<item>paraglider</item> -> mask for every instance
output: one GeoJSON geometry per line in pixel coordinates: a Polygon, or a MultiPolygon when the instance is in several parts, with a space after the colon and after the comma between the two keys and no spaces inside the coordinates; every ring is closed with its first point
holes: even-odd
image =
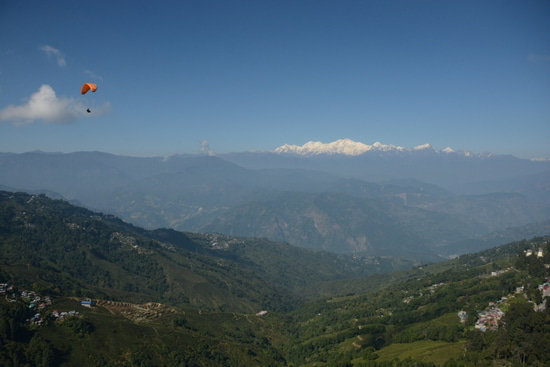
{"type": "MultiPolygon", "coordinates": [[[[80,89],[80,93],[83,95],[87,93],[89,91],[96,92],[97,88],[97,85],[92,83],[86,83],[82,85],[80,89]]],[[[87,111],[87,113],[91,113],[91,111],[89,108],[85,111],[87,111]]]]}
{"type": "Polygon", "coordinates": [[[96,92],[97,88],[96,84],[88,83],[86,83],[81,86],[80,93],[83,95],[87,93],[87,92],[91,90],[92,92],[96,92]]]}

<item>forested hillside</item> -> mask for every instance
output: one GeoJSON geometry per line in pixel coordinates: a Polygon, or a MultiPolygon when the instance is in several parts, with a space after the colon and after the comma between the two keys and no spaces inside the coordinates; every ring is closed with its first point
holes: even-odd
{"type": "Polygon", "coordinates": [[[544,264],[550,264],[550,238],[539,238],[531,241],[522,241],[482,252],[463,256],[452,261],[420,267],[405,273],[396,274],[393,282],[379,291],[334,298],[304,306],[292,314],[295,321],[291,333],[295,340],[290,348],[288,359],[299,365],[394,366],[397,357],[400,361],[397,365],[411,365],[412,361],[443,366],[468,366],[515,365],[544,365],[550,358],[550,311],[546,306],[550,293],[547,282],[550,271],[544,264]],[[544,255],[537,258],[539,248],[544,255]],[[526,257],[527,249],[534,254],[526,257]]]}
{"type": "Polygon", "coordinates": [[[0,192],[0,365],[5,366],[357,366],[484,366],[503,365],[544,366],[550,358],[550,312],[546,304],[550,295],[550,236],[521,241],[435,264],[418,264],[413,268],[389,274],[373,274],[400,264],[381,258],[351,258],[307,250],[259,239],[236,238],[212,234],[193,234],[164,229],[149,231],[134,227],[116,218],[73,206],[63,201],[20,193],[0,192]]]}
{"type": "Polygon", "coordinates": [[[73,206],[61,200],[52,200],[43,195],[38,196],[19,193],[0,192],[0,237],[2,249],[0,260],[3,270],[22,285],[36,287],[61,294],[140,302],[146,301],[167,302],[216,310],[251,311],[262,309],[289,311],[308,298],[316,298],[315,285],[324,282],[407,268],[413,263],[382,258],[341,256],[294,247],[287,244],[271,242],[264,239],[251,239],[230,237],[214,234],[187,234],[166,229],[148,231],[128,224],[114,217],[73,206]]]}

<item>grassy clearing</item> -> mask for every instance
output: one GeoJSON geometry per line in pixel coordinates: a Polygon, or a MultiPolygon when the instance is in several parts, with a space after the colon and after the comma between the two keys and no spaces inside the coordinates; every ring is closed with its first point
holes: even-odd
{"type": "Polygon", "coordinates": [[[460,320],[457,313],[453,312],[454,313],[449,313],[442,315],[442,316],[432,320],[424,322],[415,323],[402,329],[405,330],[410,329],[412,330],[425,329],[429,327],[436,327],[451,326],[455,325],[460,326],[460,320]]]}
{"type": "Polygon", "coordinates": [[[435,341],[417,341],[417,342],[402,344],[393,344],[378,351],[380,361],[390,361],[396,358],[403,360],[409,358],[425,362],[432,362],[438,365],[442,365],[449,359],[459,357],[463,351],[464,347],[465,341],[461,341],[456,343],[451,343],[435,341]]]}

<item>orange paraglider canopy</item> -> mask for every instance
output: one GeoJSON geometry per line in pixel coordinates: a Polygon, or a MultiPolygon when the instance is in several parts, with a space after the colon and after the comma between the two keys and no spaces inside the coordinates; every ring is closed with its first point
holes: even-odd
{"type": "Polygon", "coordinates": [[[85,94],[89,91],[96,92],[97,88],[96,84],[88,83],[86,83],[82,85],[80,90],[81,94],[85,94]]]}

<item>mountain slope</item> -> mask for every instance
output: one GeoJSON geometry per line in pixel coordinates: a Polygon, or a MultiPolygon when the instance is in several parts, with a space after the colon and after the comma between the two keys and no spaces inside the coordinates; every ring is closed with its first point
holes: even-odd
{"type": "Polygon", "coordinates": [[[500,229],[516,226],[520,226],[537,222],[543,219],[550,218],[550,207],[545,206],[528,199],[524,195],[509,193],[495,193],[491,194],[466,196],[457,196],[427,203],[423,203],[419,205],[424,208],[432,211],[465,217],[469,217],[472,220],[482,224],[491,232],[500,229]]]}
{"type": "Polygon", "coordinates": [[[339,141],[332,144],[307,144],[302,147],[282,147],[270,152],[248,152],[223,154],[219,156],[248,169],[271,168],[304,168],[321,171],[346,177],[352,177],[375,182],[398,179],[414,179],[438,185],[448,189],[456,189],[468,184],[485,181],[507,180],[516,177],[534,175],[550,171],[550,162],[527,160],[505,155],[475,154],[450,149],[438,150],[426,144],[412,149],[381,144],[371,146],[356,142],[345,142],[339,141]],[[362,145],[368,147],[361,150],[356,149],[362,145]],[[354,154],[345,154],[350,149],[354,154]]]}
{"type": "MultiPolygon", "coordinates": [[[[149,231],[125,223],[117,218],[70,205],[66,202],[45,197],[20,193],[0,192],[0,262],[2,269],[11,278],[28,285],[36,284],[53,292],[98,298],[108,298],[138,302],[152,301],[214,309],[249,311],[264,309],[285,311],[291,309],[305,300],[304,291],[323,281],[348,278],[393,269],[391,261],[339,256],[298,248],[282,243],[275,243],[260,239],[236,238],[218,235],[186,234],[165,229],[149,231]]],[[[319,297],[315,292],[308,292],[309,297],[319,297]]]]}
{"type": "Polygon", "coordinates": [[[354,198],[346,194],[330,193],[283,193],[274,195],[263,200],[239,206],[220,215],[210,223],[200,227],[200,231],[226,233],[238,236],[266,237],[300,246],[342,253],[362,253],[381,256],[392,256],[425,260],[437,258],[434,246],[446,238],[467,238],[468,234],[480,233],[479,225],[460,220],[452,216],[411,207],[405,207],[385,201],[354,198]]]}
{"type": "MultiPolygon", "coordinates": [[[[114,214],[134,224],[150,229],[165,227],[185,231],[206,231],[262,237],[310,248],[319,248],[339,252],[374,249],[371,254],[398,254],[429,257],[434,255],[434,248],[485,235],[491,232],[547,220],[550,215],[547,191],[548,162],[533,162],[506,156],[472,155],[423,147],[416,149],[400,149],[381,145],[359,155],[323,154],[308,156],[286,153],[238,153],[219,156],[175,156],[164,159],[123,157],[97,152],[0,154],[0,184],[68,199],[92,209],[114,214]],[[493,188],[507,188],[512,192],[488,193],[488,186],[468,186],[469,196],[457,195],[433,183],[449,180],[454,188],[489,178],[493,188]],[[317,208],[312,203],[312,195],[328,196],[341,193],[317,208]],[[364,179],[375,176],[392,179],[375,183],[364,179]],[[483,194],[473,195],[470,188],[483,188],[483,194]],[[290,225],[286,228],[277,228],[275,219],[290,225]],[[277,207],[276,197],[280,197],[286,208],[277,207]],[[313,216],[322,221],[321,227],[316,228],[313,216]],[[240,215],[249,216],[249,223],[244,223],[240,215]],[[251,219],[261,227],[250,228],[251,219]],[[342,216],[360,213],[358,218],[342,216]]],[[[465,252],[457,247],[456,253],[465,252]]]]}
{"type": "MultiPolygon", "coordinates": [[[[367,294],[353,294],[308,304],[291,314],[294,320],[290,329],[295,338],[288,346],[288,361],[300,365],[352,365],[380,367],[389,365],[398,366],[474,366],[486,363],[494,365],[507,365],[511,362],[533,366],[544,365],[550,357],[550,348],[546,344],[550,339],[550,330],[546,327],[550,321],[550,315],[544,306],[540,284],[545,283],[550,272],[542,265],[549,262],[550,237],[512,243],[478,253],[466,255],[451,261],[421,267],[398,274],[391,274],[394,280],[381,289],[367,294]],[[542,258],[525,256],[525,249],[536,250],[540,248],[547,254],[542,258]],[[535,304],[539,305],[538,312],[533,309],[535,304]],[[497,327],[491,323],[498,318],[497,327]]],[[[355,282],[360,287],[372,282],[355,282]]]]}

